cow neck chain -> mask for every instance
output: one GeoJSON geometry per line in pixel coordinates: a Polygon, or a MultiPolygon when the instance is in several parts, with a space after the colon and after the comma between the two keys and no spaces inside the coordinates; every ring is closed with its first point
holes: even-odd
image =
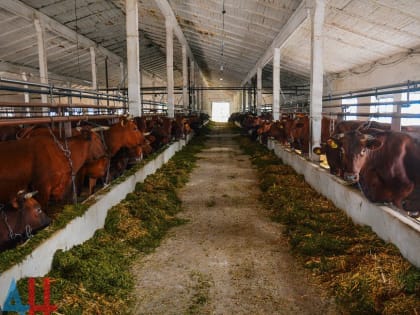
{"type": "Polygon", "coordinates": [[[75,179],[76,173],[75,175],[74,170],[73,163],[71,157],[71,152],[68,147],[68,143],[66,137],[64,140],[65,148],[56,137],[50,127],[48,127],[48,129],[54,141],[59,148],[61,150],[62,150],[69,163],[69,164],[71,171],[71,175],[73,194],[73,199],[74,203],[77,203],[77,197],[75,179]]]}
{"type": "Polygon", "coordinates": [[[101,141],[103,145],[104,149],[106,153],[106,157],[110,158],[109,159],[109,162],[107,167],[107,171],[105,179],[105,183],[108,184],[110,171],[111,157],[109,151],[108,153],[108,148],[106,144],[103,130],[100,130],[100,133],[101,141]]]}
{"type": "MultiPolygon", "coordinates": [[[[10,225],[8,221],[8,218],[4,210],[4,205],[0,204],[0,209],[3,220],[8,230],[9,234],[9,239],[13,241],[17,239],[18,237],[22,238],[22,234],[16,233],[13,230],[10,225]]],[[[26,225],[25,226],[25,234],[28,240],[30,238],[33,236],[32,231],[32,227],[28,224],[26,225]]],[[[19,210],[19,211],[22,216],[22,210],[19,210]]]]}

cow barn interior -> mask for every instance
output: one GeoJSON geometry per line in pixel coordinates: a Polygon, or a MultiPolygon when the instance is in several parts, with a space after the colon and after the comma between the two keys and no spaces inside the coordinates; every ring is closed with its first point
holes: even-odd
{"type": "Polygon", "coordinates": [[[0,0],[0,313],[18,311],[21,303],[34,310],[30,300],[17,303],[16,296],[27,296],[33,278],[40,290],[51,287],[50,314],[186,314],[420,314],[420,0],[0,0]]]}

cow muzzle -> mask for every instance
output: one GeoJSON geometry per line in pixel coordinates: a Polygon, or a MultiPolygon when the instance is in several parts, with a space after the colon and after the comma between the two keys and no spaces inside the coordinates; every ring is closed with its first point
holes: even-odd
{"type": "Polygon", "coordinates": [[[357,173],[352,173],[344,172],[344,180],[350,183],[355,183],[359,181],[359,174],[357,173]]]}

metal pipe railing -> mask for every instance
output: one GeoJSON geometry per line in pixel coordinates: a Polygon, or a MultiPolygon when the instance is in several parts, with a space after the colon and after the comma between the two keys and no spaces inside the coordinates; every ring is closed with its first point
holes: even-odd
{"type": "Polygon", "coordinates": [[[42,89],[32,89],[24,87],[20,87],[4,85],[0,85],[0,90],[19,92],[25,93],[46,94],[53,96],[60,96],[75,97],[92,99],[105,100],[124,102],[128,101],[127,97],[101,93],[96,91],[83,90],[77,89],[73,89],[65,87],[57,87],[53,85],[49,84],[36,83],[32,82],[18,80],[8,79],[0,77],[0,82],[1,82],[26,86],[40,87],[42,89]]]}
{"type": "Polygon", "coordinates": [[[382,86],[373,88],[362,89],[354,91],[350,91],[341,93],[327,95],[323,97],[323,101],[327,101],[347,99],[351,98],[364,97],[393,94],[412,92],[416,92],[420,91],[420,81],[407,81],[407,82],[389,85],[382,86]],[[392,88],[394,90],[388,90],[392,88]]]}
{"type": "Polygon", "coordinates": [[[55,116],[45,117],[23,118],[16,118],[4,120],[0,120],[0,126],[5,126],[25,124],[38,124],[47,123],[62,122],[66,122],[84,120],[110,119],[120,117],[120,115],[80,115],[76,116],[69,116],[65,117],[55,116]]]}
{"type": "Polygon", "coordinates": [[[323,108],[345,108],[350,106],[363,107],[377,106],[386,105],[401,105],[401,107],[408,107],[411,105],[416,104],[420,104],[420,100],[415,100],[417,101],[401,101],[381,102],[366,103],[348,104],[326,105],[323,105],[323,108]]]}

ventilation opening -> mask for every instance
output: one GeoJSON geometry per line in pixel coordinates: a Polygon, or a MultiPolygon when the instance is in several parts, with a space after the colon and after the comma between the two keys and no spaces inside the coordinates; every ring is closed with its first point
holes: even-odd
{"type": "Polygon", "coordinates": [[[212,102],[212,116],[211,120],[217,122],[227,122],[230,115],[230,103],[226,102],[212,102]]]}

